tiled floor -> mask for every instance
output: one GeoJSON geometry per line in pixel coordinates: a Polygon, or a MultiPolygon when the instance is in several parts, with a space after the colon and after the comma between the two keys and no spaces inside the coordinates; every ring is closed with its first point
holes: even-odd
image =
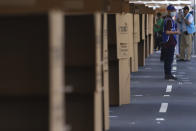
{"type": "Polygon", "coordinates": [[[138,68],[140,72],[132,73],[131,84],[131,104],[118,107],[112,107],[110,110],[110,114],[111,126],[110,131],[196,131],[196,58],[192,58],[191,62],[178,62],[173,64],[173,73],[178,77],[178,81],[168,81],[164,80],[163,63],[159,61],[159,53],[155,53],[147,59],[145,67],[138,68]]]}

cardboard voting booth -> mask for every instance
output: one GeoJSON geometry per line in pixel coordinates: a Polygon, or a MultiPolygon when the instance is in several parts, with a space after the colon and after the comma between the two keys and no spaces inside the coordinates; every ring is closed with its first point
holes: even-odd
{"type": "Polygon", "coordinates": [[[129,27],[130,18],[131,16],[127,14],[109,14],[108,17],[108,29],[109,59],[109,74],[110,86],[110,105],[119,105],[126,104],[130,103],[130,51],[129,53],[130,45],[130,36],[129,38],[130,32],[128,31],[131,31],[129,27]]]}
{"type": "Polygon", "coordinates": [[[2,99],[2,106],[6,108],[0,109],[1,116],[0,120],[2,124],[1,128],[6,130],[17,129],[21,131],[33,131],[36,127],[37,131],[42,131],[51,129],[53,131],[54,128],[60,130],[64,127],[65,122],[64,117],[65,110],[64,109],[64,57],[63,53],[64,41],[64,32],[63,28],[64,20],[62,11],[51,11],[47,14],[27,14],[17,12],[18,15],[14,14],[5,15],[8,12],[12,12],[12,10],[7,10],[5,14],[3,12],[1,7],[0,16],[0,23],[1,29],[0,33],[2,37],[1,42],[5,43],[0,46],[1,51],[0,56],[2,63],[0,66],[1,73],[0,77],[2,81],[0,91],[0,96],[2,99]],[[5,117],[9,120],[9,124],[5,121],[5,117]],[[23,118],[19,120],[18,118],[23,118]]]}
{"type": "Polygon", "coordinates": [[[1,48],[7,52],[2,51],[0,56],[6,65],[1,65],[1,78],[6,80],[2,83],[1,96],[5,98],[5,106],[12,106],[12,103],[17,103],[18,112],[13,112],[9,110],[2,110],[1,113],[10,115],[5,115],[10,121],[11,126],[2,123],[4,129],[15,128],[26,131],[30,131],[35,128],[39,131],[49,130],[52,131],[62,131],[66,128],[70,128],[74,131],[78,130],[91,131],[101,131],[103,118],[102,113],[102,94],[103,90],[101,52],[102,41],[101,13],[94,13],[103,11],[105,7],[105,0],[102,1],[98,0],[94,1],[80,0],[48,0],[50,1],[42,0],[37,1],[35,0],[21,0],[17,1],[9,0],[2,0],[0,3],[1,34],[4,34],[4,43],[1,48]],[[11,114],[17,115],[21,114],[23,118],[20,123],[13,119],[11,114]],[[26,109],[26,113],[19,112],[26,109]],[[39,106],[39,110],[34,108],[39,106]],[[90,15],[84,15],[85,12],[90,15]],[[8,66],[13,66],[11,72],[11,68],[8,66]],[[9,78],[4,76],[12,76],[9,78]],[[18,74],[17,76],[13,74],[18,74]]]}

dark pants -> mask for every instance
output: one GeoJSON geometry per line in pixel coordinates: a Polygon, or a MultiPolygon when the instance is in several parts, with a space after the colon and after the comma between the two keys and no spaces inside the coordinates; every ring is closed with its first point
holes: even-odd
{"type": "Polygon", "coordinates": [[[163,52],[164,62],[164,69],[165,75],[173,75],[171,73],[171,69],[173,61],[174,56],[175,46],[171,46],[167,47],[164,46],[163,48],[164,54],[163,52]]]}
{"type": "Polygon", "coordinates": [[[156,32],[154,38],[155,36],[155,45],[154,49],[157,49],[157,47],[159,51],[161,47],[162,37],[162,33],[158,32],[156,32]]]}
{"type": "Polygon", "coordinates": [[[164,47],[162,43],[161,46],[161,52],[160,57],[160,61],[164,61],[164,47]]]}

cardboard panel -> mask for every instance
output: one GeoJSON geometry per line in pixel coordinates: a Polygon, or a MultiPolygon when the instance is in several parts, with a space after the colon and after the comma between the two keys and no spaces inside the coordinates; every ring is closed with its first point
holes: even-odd
{"type": "Polygon", "coordinates": [[[102,111],[103,107],[102,109],[103,104],[102,101],[103,103],[102,98],[102,92],[95,92],[94,95],[94,99],[95,97],[94,102],[94,131],[102,131],[103,127],[104,129],[103,124],[103,118],[104,120],[103,115],[103,109],[102,111]]]}
{"type": "Polygon", "coordinates": [[[138,65],[140,66],[144,66],[145,64],[145,46],[143,36],[145,32],[144,29],[145,31],[144,26],[144,21],[143,17],[144,19],[143,14],[140,14],[140,41],[138,45],[138,65]]]}
{"type": "Polygon", "coordinates": [[[128,31],[129,35],[129,38],[128,36],[129,40],[129,44],[130,44],[129,48],[130,62],[131,63],[130,66],[130,71],[132,71],[132,67],[134,67],[133,56],[134,58],[134,46],[133,35],[134,37],[133,32],[133,14],[129,14],[131,13],[127,14],[128,22],[129,20],[128,24],[129,32],[128,31]]]}
{"type": "Polygon", "coordinates": [[[130,37],[129,32],[131,32],[130,25],[131,24],[127,24],[131,21],[130,16],[131,15],[125,14],[118,14],[116,15],[117,35],[117,48],[118,48],[117,52],[117,56],[119,60],[119,76],[120,98],[120,105],[122,104],[126,104],[130,103],[130,56],[129,51],[130,47],[129,47],[131,42],[129,37],[130,37]]]}
{"type": "Polygon", "coordinates": [[[49,16],[50,38],[50,131],[57,131],[55,130],[63,131],[65,127],[65,108],[64,103],[65,105],[64,96],[65,91],[64,93],[65,83],[64,81],[65,77],[64,71],[64,41],[64,13],[61,11],[52,11],[54,12],[50,12],[49,16]]]}
{"type": "Polygon", "coordinates": [[[139,14],[134,14],[134,44],[139,42],[140,40],[140,25],[139,14]]]}
{"type": "Polygon", "coordinates": [[[95,84],[96,72],[95,74],[96,68],[95,64],[96,52],[95,35],[95,31],[94,16],[92,15],[76,15],[72,16],[65,16],[65,21],[66,19],[65,26],[66,33],[65,56],[66,80],[66,84],[68,87],[72,87],[73,92],[86,93],[93,93],[96,91],[95,84]]]}
{"type": "Polygon", "coordinates": [[[1,0],[0,3],[0,13],[4,14],[7,13],[46,13],[52,9],[59,9],[63,10],[67,13],[91,13],[99,11],[103,11],[107,8],[109,3],[108,0],[67,0],[16,0],[1,0]]]}
{"type": "Polygon", "coordinates": [[[153,15],[151,14],[149,14],[149,20],[148,18],[149,23],[148,21],[149,25],[149,34],[153,34],[153,15]]]}
{"type": "Polygon", "coordinates": [[[103,18],[103,69],[104,85],[103,83],[104,89],[104,119],[105,123],[104,126],[105,130],[109,130],[110,125],[109,118],[109,76],[108,61],[108,28],[107,30],[108,26],[107,27],[108,22],[107,22],[108,20],[107,15],[108,14],[104,13],[103,18]]]}
{"type": "Polygon", "coordinates": [[[13,95],[29,95],[48,94],[49,88],[49,58],[48,53],[49,55],[48,32],[48,16],[44,15],[31,15],[27,16],[0,16],[0,23],[1,28],[0,32],[2,45],[1,43],[0,48],[0,60],[1,58],[0,69],[1,74],[0,76],[1,80],[0,87],[0,94],[13,95]]]}
{"type": "Polygon", "coordinates": [[[149,14],[149,34],[151,35],[150,42],[150,54],[154,53],[153,52],[154,43],[153,40],[153,19],[154,21],[153,16],[154,18],[153,14],[149,14]]]}
{"type": "MultiPolygon", "coordinates": [[[[123,78],[127,78],[127,74],[131,75],[130,74],[130,62],[129,51],[127,51],[126,55],[125,56],[127,57],[122,57],[117,59],[117,51],[120,49],[116,49],[120,47],[119,45],[118,47],[119,40],[120,40],[125,43],[127,43],[127,46],[129,46],[128,41],[129,43],[128,27],[123,26],[126,25],[126,26],[128,25],[124,23],[124,20],[129,20],[127,16],[118,14],[116,15],[109,15],[108,18],[108,30],[109,54],[109,67],[110,93],[110,105],[117,105],[128,104],[130,101],[130,95],[125,92],[129,89],[127,89],[130,84],[123,78]],[[120,34],[119,32],[118,34],[118,28],[121,29],[122,26],[122,30],[120,30],[119,29],[120,34]],[[122,36],[123,39],[119,39],[119,36],[122,36]],[[127,60],[126,61],[126,62],[123,61],[127,60]]],[[[128,50],[130,48],[129,47],[125,48],[128,50]]]]}
{"type": "Polygon", "coordinates": [[[67,13],[90,13],[98,11],[103,11],[108,5],[108,4],[107,0],[58,0],[61,1],[60,6],[63,6],[60,8],[65,9],[63,10],[67,13]]]}
{"type": "Polygon", "coordinates": [[[103,46],[102,37],[102,20],[101,13],[98,13],[94,14],[95,34],[95,39],[96,51],[95,64],[96,72],[95,81],[95,85],[96,91],[94,93],[95,100],[94,103],[94,131],[102,131],[103,127],[103,123],[102,122],[104,118],[103,113],[104,111],[102,107],[103,102],[102,95],[104,90],[103,89],[103,85],[102,87],[104,80],[103,82],[102,69],[102,60],[101,55],[102,57],[102,51],[101,51],[103,46]]]}
{"type": "Polygon", "coordinates": [[[102,39],[101,14],[97,13],[93,15],[81,15],[65,16],[65,20],[66,20],[65,24],[66,36],[65,50],[66,50],[65,56],[65,60],[66,88],[67,92],[66,97],[66,102],[68,103],[67,108],[67,114],[71,114],[66,117],[68,125],[72,128],[72,131],[79,131],[77,130],[86,131],[100,131],[103,129],[102,124],[103,119],[102,100],[103,83],[102,74],[102,63],[101,58],[102,54],[101,50],[102,46],[102,39]],[[88,116],[85,114],[89,112],[88,116]],[[77,110],[80,109],[80,111],[77,110]]]}
{"type": "Polygon", "coordinates": [[[134,42],[134,59],[133,57],[134,67],[133,72],[137,72],[138,70],[138,44],[140,40],[140,36],[139,38],[140,34],[139,35],[140,31],[140,27],[139,29],[140,25],[139,18],[139,14],[134,14],[134,28],[133,32],[134,36],[133,35],[134,39],[133,38],[134,42]]]}
{"type": "Polygon", "coordinates": [[[133,68],[132,72],[137,72],[138,70],[138,65],[139,67],[138,62],[138,44],[134,44],[134,62],[133,60],[134,64],[134,70],[133,68]]]}
{"type": "Polygon", "coordinates": [[[146,44],[145,42],[146,48],[146,57],[148,57],[150,53],[150,49],[149,40],[149,14],[146,14],[146,36],[145,40],[146,44]]]}
{"type": "Polygon", "coordinates": [[[144,66],[145,64],[145,45],[144,41],[140,41],[142,42],[139,42],[138,47],[138,65],[140,66],[144,66]]]}
{"type": "Polygon", "coordinates": [[[108,17],[108,46],[109,64],[109,95],[110,93],[109,97],[110,105],[119,105],[119,66],[117,56],[117,36],[116,29],[116,15],[114,14],[109,14],[108,17]]]}
{"type": "Polygon", "coordinates": [[[126,13],[130,13],[130,9],[131,11],[130,7],[131,9],[129,2],[130,1],[123,1],[122,6],[122,12],[126,13]]]}
{"type": "Polygon", "coordinates": [[[17,130],[15,129],[22,131],[35,131],[35,127],[37,131],[49,131],[49,105],[49,101],[48,97],[44,96],[0,96],[0,102],[2,107],[0,110],[1,119],[0,117],[1,126],[1,130],[2,128],[4,131],[8,131],[17,130]]]}
{"type": "Polygon", "coordinates": [[[101,93],[96,92],[92,94],[77,94],[79,93],[73,94],[75,93],[66,94],[66,117],[67,129],[71,129],[73,131],[79,131],[77,130],[84,131],[103,131],[99,129],[103,127],[99,125],[103,124],[102,123],[102,110],[99,109],[102,109],[102,104],[100,100],[102,96],[101,93]]]}
{"type": "Polygon", "coordinates": [[[119,62],[119,76],[120,82],[119,80],[120,92],[120,105],[123,104],[130,104],[130,84],[131,86],[130,81],[130,59],[120,59],[119,62]]]}
{"type": "Polygon", "coordinates": [[[145,14],[142,14],[142,38],[144,41],[145,37],[145,14]]]}
{"type": "Polygon", "coordinates": [[[66,121],[67,127],[68,127],[73,131],[93,131],[95,126],[94,123],[94,116],[95,114],[94,109],[94,105],[96,100],[94,94],[66,94],[66,99],[65,97],[66,103],[66,121]]]}
{"type": "Polygon", "coordinates": [[[49,71],[49,56],[48,27],[48,16],[44,15],[15,16],[0,16],[0,33],[1,37],[0,54],[0,60],[1,58],[0,67],[0,80],[1,78],[0,87],[0,102],[2,107],[4,107],[0,109],[0,115],[1,129],[7,131],[15,129],[22,131],[35,131],[35,127],[37,131],[48,131],[49,125],[49,71]]]}
{"type": "Polygon", "coordinates": [[[117,14],[116,17],[117,38],[117,55],[118,59],[125,58],[130,58],[129,50],[130,48],[129,33],[131,31],[129,27],[128,28],[129,24],[128,24],[130,20],[128,16],[129,15],[123,14],[117,14]]]}
{"type": "Polygon", "coordinates": [[[1,0],[0,3],[0,14],[9,14],[13,13],[11,14],[26,13],[33,13],[40,12],[38,13],[43,12],[41,13],[46,12],[47,12],[51,6],[52,2],[52,0],[16,0],[18,1],[14,0],[1,0]]]}
{"type": "Polygon", "coordinates": [[[123,1],[121,0],[107,0],[108,4],[106,11],[108,13],[121,13],[122,11],[122,7],[123,1]]]}
{"type": "Polygon", "coordinates": [[[130,8],[131,6],[130,11],[131,13],[140,14],[153,14],[155,11],[151,8],[145,6],[145,4],[138,4],[130,3],[130,8]]]}

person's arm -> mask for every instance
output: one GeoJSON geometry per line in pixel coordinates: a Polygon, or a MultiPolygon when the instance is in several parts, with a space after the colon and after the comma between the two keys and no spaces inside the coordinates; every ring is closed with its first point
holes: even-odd
{"type": "Polygon", "coordinates": [[[180,34],[180,32],[178,31],[173,31],[171,30],[172,26],[172,21],[170,20],[168,20],[166,26],[166,33],[167,35],[171,35],[180,34]]]}
{"type": "Polygon", "coordinates": [[[166,34],[168,35],[175,34],[173,35],[177,34],[181,34],[180,33],[179,31],[172,31],[166,30],[166,34]]]}
{"type": "Polygon", "coordinates": [[[158,22],[155,24],[156,29],[157,28],[160,28],[161,19],[160,19],[156,21],[158,22]]]}
{"type": "Polygon", "coordinates": [[[186,19],[184,19],[185,23],[185,24],[190,25],[191,23],[186,19]]]}
{"type": "Polygon", "coordinates": [[[186,17],[185,16],[184,21],[186,25],[190,25],[191,24],[193,20],[193,16],[191,15],[190,14],[188,18],[186,17]]]}

